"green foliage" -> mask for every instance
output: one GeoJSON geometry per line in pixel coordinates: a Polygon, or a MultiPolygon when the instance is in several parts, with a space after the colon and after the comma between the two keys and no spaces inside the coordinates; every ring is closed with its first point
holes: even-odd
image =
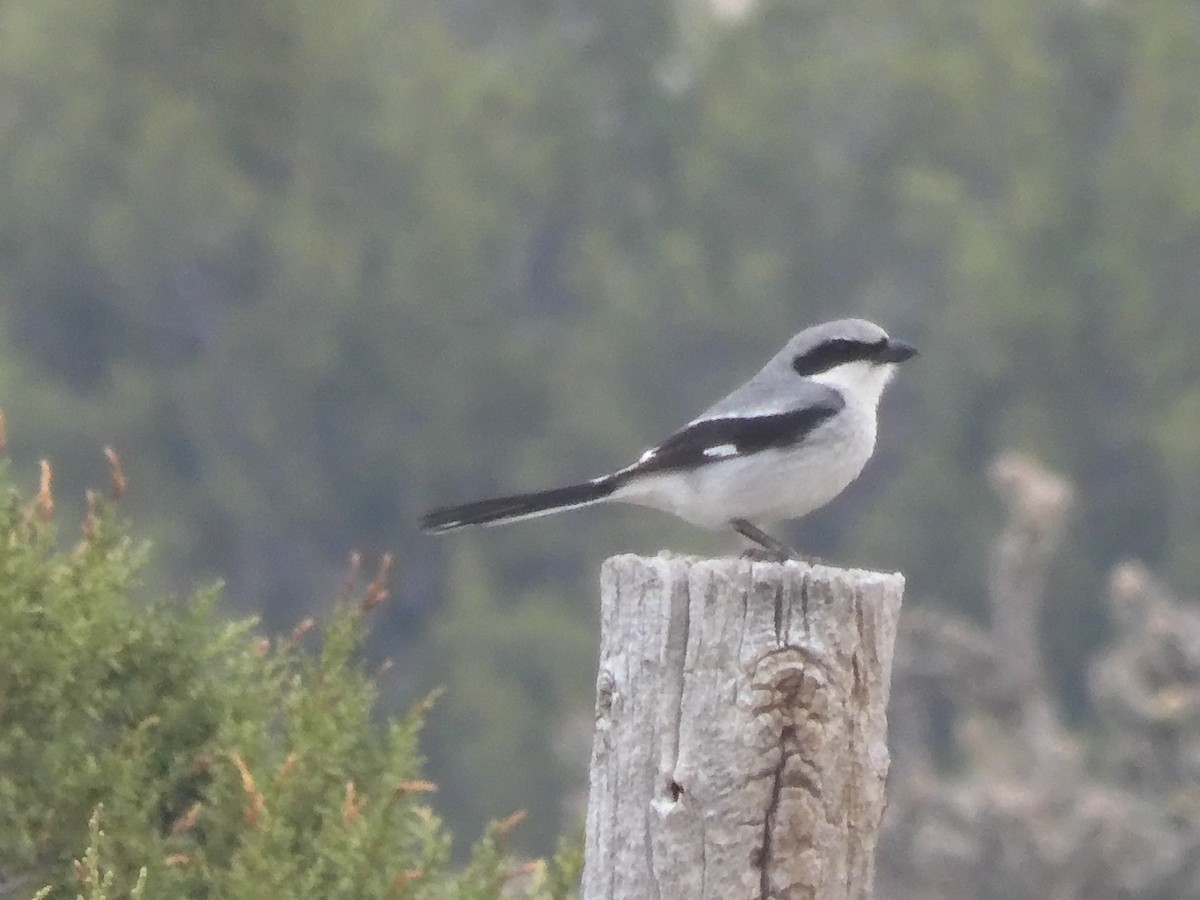
{"type": "MultiPolygon", "coordinates": [[[[111,898],[116,874],[111,869],[103,868],[101,858],[101,844],[106,841],[106,835],[100,824],[102,806],[98,806],[89,820],[88,827],[89,842],[83,857],[75,862],[75,874],[87,893],[77,895],[78,900],[107,900],[111,898]]],[[[143,866],[138,873],[136,881],[129,892],[129,900],[140,900],[144,895],[149,871],[143,866]]],[[[41,888],[34,896],[32,900],[48,900],[55,893],[52,885],[41,888]]]]}
{"type": "MultiPolygon", "coordinates": [[[[502,849],[505,836],[518,819],[491,827],[461,872],[449,870],[450,838],[426,800],[434,785],[422,779],[416,739],[427,705],[381,726],[373,720],[375,684],[356,661],[368,613],[383,600],[385,571],[363,590],[346,589],[321,632],[319,651],[306,649],[308,626],[274,641],[258,636],[253,619],[222,624],[215,613],[216,590],[203,591],[184,602],[141,602],[134,597],[146,553],[116,520],[110,503],[93,499],[83,538],[70,552],[59,549],[51,517],[53,502],[48,477],[34,502],[24,503],[8,482],[6,465],[0,476],[0,840],[0,872],[6,883],[51,885],[39,898],[67,897],[79,889],[90,900],[129,896],[212,898],[492,898],[511,895],[512,864],[502,849]]],[[[530,864],[520,896],[563,897],[571,859],[561,864],[530,864]]]]}
{"type": "Polygon", "coordinates": [[[442,787],[442,799],[474,820],[485,820],[497,810],[516,808],[543,791],[565,799],[558,810],[544,810],[522,827],[541,846],[552,846],[556,828],[578,816],[581,766],[590,745],[592,716],[587,713],[595,673],[577,663],[594,655],[594,644],[580,624],[548,595],[519,595],[497,610],[486,607],[499,592],[486,582],[488,572],[478,548],[466,543],[455,555],[449,605],[432,629],[431,642],[449,702],[431,722],[430,741],[454,749],[451,759],[431,760],[430,771],[442,787]],[[578,709],[577,717],[546,717],[545,709],[578,709]],[[507,771],[505,778],[492,777],[496,771],[507,771]]]}
{"type": "Polygon", "coordinates": [[[563,792],[580,783],[585,756],[557,754],[590,681],[595,563],[616,550],[724,552],[730,544],[650,513],[590,513],[488,534],[467,552],[417,536],[414,521],[425,506],[592,475],[628,460],[746,375],[798,327],[837,314],[868,314],[921,346],[922,356],[886,398],[878,455],[848,497],[798,526],[793,542],[831,560],[905,569],[913,592],[981,611],[993,506],[982,475],[996,452],[1017,446],[1063,469],[1079,487],[1082,506],[1044,623],[1058,680],[1076,680],[1105,623],[1094,602],[1098,573],[1133,553],[1180,585],[1200,579],[1200,302],[1200,24],[1193,0],[1122,3],[967,0],[760,0],[736,15],[714,14],[729,3],[506,1],[467,3],[271,0],[243,5],[119,0],[9,0],[0,6],[0,169],[0,403],[20,428],[13,455],[32,464],[34,447],[57,459],[59,481],[79,496],[97,443],[121,446],[139,487],[127,502],[158,548],[147,580],[171,584],[219,571],[228,579],[227,602],[284,629],[307,612],[298,604],[335,584],[349,547],[396,547],[403,582],[376,638],[400,659],[396,706],[451,683],[429,745],[453,823],[476,830],[520,796],[540,847],[562,828],[563,792]]]}

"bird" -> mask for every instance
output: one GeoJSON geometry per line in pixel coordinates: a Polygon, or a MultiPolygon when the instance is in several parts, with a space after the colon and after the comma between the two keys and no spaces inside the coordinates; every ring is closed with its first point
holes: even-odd
{"type": "Polygon", "coordinates": [[[893,338],[879,325],[861,318],[846,318],[810,326],[799,332],[750,379],[624,468],[571,485],[433,509],[422,516],[419,527],[426,533],[441,534],[468,527],[500,525],[606,502],[618,502],[659,509],[707,530],[731,528],[754,544],[748,554],[781,561],[798,557],[794,550],[763,529],[782,521],[800,518],[828,504],[858,477],[875,450],[879,401],[900,364],[917,355],[915,346],[893,338]]]}

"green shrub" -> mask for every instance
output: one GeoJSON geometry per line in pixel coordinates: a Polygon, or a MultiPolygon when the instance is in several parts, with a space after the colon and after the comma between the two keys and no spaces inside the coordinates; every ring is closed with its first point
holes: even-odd
{"type": "Polygon", "coordinates": [[[318,642],[306,623],[291,636],[264,639],[253,621],[221,622],[214,588],[180,602],[139,599],[137,574],[147,554],[113,515],[122,480],[114,458],[114,498],[90,498],[83,539],[71,550],[62,549],[54,531],[48,465],[43,468],[43,487],[33,501],[23,500],[12,486],[6,463],[0,462],[0,890],[5,896],[219,898],[412,898],[567,897],[580,864],[577,851],[560,853],[561,862],[515,864],[503,854],[503,836],[517,819],[492,825],[461,870],[450,869],[450,837],[428,804],[435,786],[422,779],[416,739],[427,704],[381,727],[372,717],[376,685],[356,659],[369,611],[385,598],[386,568],[365,588],[353,577],[320,632],[319,652],[304,645],[318,642]]]}

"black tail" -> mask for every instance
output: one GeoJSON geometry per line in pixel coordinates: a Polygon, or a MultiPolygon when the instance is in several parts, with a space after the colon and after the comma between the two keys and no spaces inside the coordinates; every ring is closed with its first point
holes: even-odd
{"type": "Polygon", "coordinates": [[[421,530],[431,533],[441,533],[467,526],[500,524],[538,516],[594,503],[611,495],[617,486],[617,479],[611,476],[593,481],[532,493],[485,500],[458,506],[438,508],[427,513],[421,518],[421,530]]]}

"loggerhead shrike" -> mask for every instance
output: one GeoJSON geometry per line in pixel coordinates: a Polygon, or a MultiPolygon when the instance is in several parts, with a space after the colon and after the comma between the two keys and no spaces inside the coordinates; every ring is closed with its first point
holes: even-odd
{"type": "Polygon", "coordinates": [[[781,560],[794,555],[787,546],[760,529],[763,525],[803,516],[829,503],[860,474],[875,447],[878,403],[898,364],[916,355],[915,347],[891,338],[881,327],[862,319],[842,319],[807,328],[793,337],[754,377],[631,464],[613,473],[565,487],[436,509],[423,516],[421,526],[425,532],[440,533],[475,525],[497,525],[606,501],[618,501],[664,510],[696,525],[713,529],[730,527],[781,560]]]}

